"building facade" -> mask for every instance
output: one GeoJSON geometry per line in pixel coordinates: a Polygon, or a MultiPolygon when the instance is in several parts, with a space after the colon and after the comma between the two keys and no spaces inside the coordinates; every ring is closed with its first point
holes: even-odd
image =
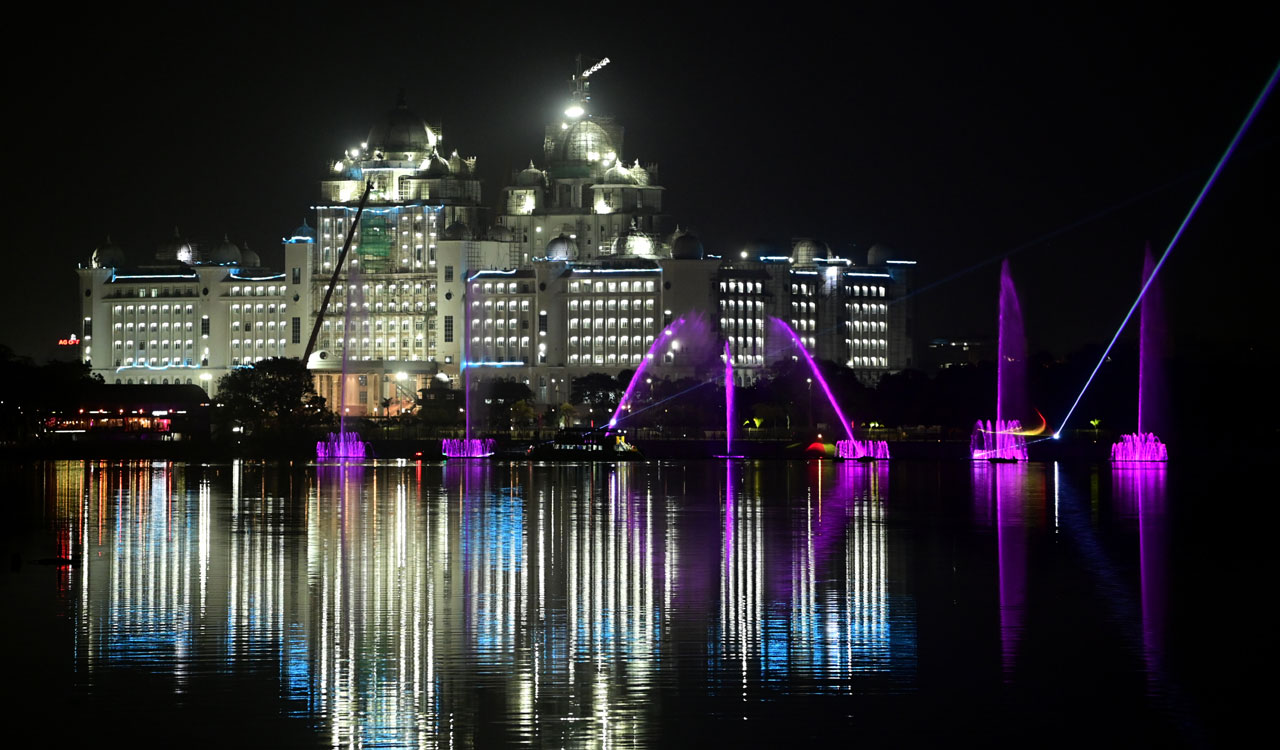
{"type": "Polygon", "coordinates": [[[813,357],[842,363],[871,383],[885,373],[914,366],[910,291],[914,264],[876,245],[862,264],[835,255],[820,241],[796,238],[784,252],[756,246],[708,252],[696,236],[680,231],[664,210],[657,165],[626,158],[622,125],[591,113],[585,75],[580,75],[564,118],[546,126],[542,163],[512,173],[493,212],[485,204],[475,158],[444,151],[442,129],[412,111],[403,98],[371,127],[366,140],[334,160],[320,181],[314,227],[305,222],[284,242],[285,269],[263,269],[255,256],[224,241],[204,251],[179,237],[159,250],[154,264],[127,267],[118,248],[106,244],[79,273],[83,296],[83,357],[109,383],[199,383],[212,393],[221,375],[269,356],[303,357],[315,330],[308,365],[330,407],[355,415],[392,415],[411,408],[419,391],[446,378],[455,389],[497,377],[524,381],[542,405],[567,401],[571,380],[588,373],[633,371],[647,361],[653,377],[697,376],[721,358],[727,341],[738,379],[749,383],[780,358],[794,356],[791,337],[771,321],[784,321],[813,357]],[[346,242],[351,247],[342,269],[334,270],[346,242]],[[367,184],[370,196],[357,223],[356,216],[367,184]],[[684,333],[663,338],[677,321],[684,333]]]}
{"type": "MultiPolygon", "coordinates": [[[[200,384],[213,396],[218,380],[232,370],[271,357],[300,357],[304,349],[310,283],[302,271],[307,259],[299,249],[305,243],[286,243],[286,272],[262,268],[256,254],[225,240],[204,247],[183,238],[175,231],[174,239],[162,246],[151,263],[128,264],[122,249],[108,241],[94,253],[91,263],[77,270],[81,296],[81,357],[109,384],[200,384]]],[[[311,231],[304,223],[294,235],[311,231]]]]}

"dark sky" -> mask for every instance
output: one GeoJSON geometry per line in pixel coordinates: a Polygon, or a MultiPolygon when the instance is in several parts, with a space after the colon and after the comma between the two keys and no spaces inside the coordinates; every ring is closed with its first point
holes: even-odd
{"type": "MultiPolygon", "coordinates": [[[[510,18],[497,11],[461,17],[443,6],[350,7],[341,13],[271,11],[251,17],[227,13],[27,19],[25,26],[49,37],[39,52],[8,61],[26,72],[10,88],[10,203],[11,245],[18,301],[0,328],[0,343],[41,360],[57,353],[54,341],[72,331],[79,312],[73,269],[109,234],[132,259],[147,259],[177,225],[189,238],[246,241],[270,266],[281,263],[279,240],[307,216],[326,163],[359,142],[403,87],[417,112],[444,125],[446,146],[477,157],[491,200],[511,170],[540,155],[542,126],[562,109],[575,54],[613,60],[594,80],[594,111],[614,115],[626,128],[625,158],[659,163],[670,214],[697,231],[713,253],[752,240],[815,236],[857,259],[878,242],[920,262],[922,282],[937,281],[1048,235],[1013,257],[1031,348],[1064,352],[1109,338],[1136,291],[1144,241],[1162,250],[1280,58],[1274,27],[1261,12],[1220,2],[1180,16],[1167,5],[1146,10],[1045,3],[999,8],[919,5],[781,20],[779,11],[715,15],[634,4],[621,16],[571,20],[577,6],[540,5],[541,16],[510,18]]],[[[1213,341],[1259,344],[1277,318],[1264,303],[1274,278],[1278,100],[1265,109],[1168,263],[1166,284],[1176,346],[1213,341]]],[[[994,335],[997,262],[921,292],[921,338],[994,335]]]]}

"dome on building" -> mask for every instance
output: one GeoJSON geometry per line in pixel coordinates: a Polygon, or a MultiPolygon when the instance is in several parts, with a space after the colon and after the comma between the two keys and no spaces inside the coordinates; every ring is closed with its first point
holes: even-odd
{"type": "Polygon", "coordinates": [[[886,261],[896,258],[896,252],[886,246],[876,243],[868,252],[867,264],[873,266],[884,265],[886,261]]]}
{"type": "Polygon", "coordinates": [[[474,235],[470,227],[465,223],[460,220],[456,220],[444,229],[440,239],[447,240],[468,240],[472,239],[474,235]]]}
{"type": "Polygon", "coordinates": [[[514,234],[510,227],[503,225],[494,225],[488,230],[489,239],[496,241],[509,242],[514,240],[514,234]]]}
{"type": "Polygon", "coordinates": [[[699,238],[695,235],[677,231],[673,238],[671,245],[673,258],[685,260],[700,260],[705,258],[705,251],[699,238]]]}
{"type": "Polygon", "coordinates": [[[805,238],[796,241],[793,245],[791,255],[792,262],[796,265],[809,267],[813,266],[816,258],[824,258],[829,257],[829,251],[825,243],[811,239],[805,238]]]}
{"type": "Polygon", "coordinates": [[[173,237],[161,244],[156,254],[157,261],[168,263],[178,262],[183,263],[192,263],[196,261],[195,253],[190,243],[182,237],[177,227],[175,227],[173,237]]]}
{"type": "Polygon", "coordinates": [[[577,258],[578,254],[578,248],[576,242],[568,236],[562,234],[548,242],[545,255],[548,260],[573,260],[577,258]]]}
{"type": "Polygon", "coordinates": [[[424,151],[434,148],[437,138],[421,117],[408,108],[401,90],[396,106],[383,118],[374,124],[367,137],[367,146],[370,151],[424,151]]]}
{"type": "Polygon", "coordinates": [[[637,185],[646,186],[650,185],[650,179],[648,171],[636,160],[632,167],[629,170],[637,185]]]}
{"type": "Polygon", "coordinates": [[[452,170],[448,161],[444,159],[433,149],[430,156],[424,164],[423,168],[427,177],[441,177],[450,175],[452,170]]]}
{"type": "Polygon", "coordinates": [[[531,160],[529,166],[517,174],[516,179],[516,185],[522,187],[529,187],[542,186],[545,182],[545,175],[535,167],[531,160]]]}
{"type": "Polygon", "coordinates": [[[650,257],[654,256],[656,252],[656,244],[650,236],[638,230],[633,224],[631,228],[616,238],[613,244],[613,251],[615,255],[650,257]]]}
{"type": "Polygon", "coordinates": [[[462,177],[470,176],[472,171],[471,166],[466,159],[462,158],[455,149],[451,155],[448,161],[451,171],[454,175],[462,177]]]}
{"type": "Polygon", "coordinates": [[[630,185],[637,184],[637,180],[630,170],[621,164],[616,164],[604,172],[602,184],[615,185],[630,185]]]}
{"type": "Polygon", "coordinates": [[[241,253],[241,266],[246,267],[255,268],[261,266],[261,261],[257,253],[249,249],[247,242],[241,253]]]}
{"type": "Polygon", "coordinates": [[[555,158],[560,161],[573,162],[594,162],[615,151],[611,139],[602,127],[589,120],[584,120],[575,123],[564,131],[555,151],[555,158]]]}
{"type": "Polygon", "coordinates": [[[304,219],[301,225],[293,230],[292,239],[308,238],[313,243],[316,239],[316,234],[315,229],[309,226],[305,218],[304,219]]]}
{"type": "Polygon", "coordinates": [[[93,252],[92,259],[92,265],[96,268],[118,268],[124,265],[125,259],[123,250],[111,240],[108,236],[104,245],[100,246],[93,252]]]}
{"type": "Polygon", "coordinates": [[[235,264],[239,264],[242,259],[240,248],[233,243],[224,235],[223,239],[215,244],[207,257],[208,262],[221,265],[235,264]]]}

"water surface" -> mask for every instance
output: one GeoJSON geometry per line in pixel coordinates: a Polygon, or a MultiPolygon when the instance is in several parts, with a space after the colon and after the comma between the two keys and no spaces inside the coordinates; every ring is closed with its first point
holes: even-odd
{"type": "Polygon", "coordinates": [[[645,464],[387,463],[340,467],[73,462],[6,467],[12,493],[5,579],[8,698],[23,733],[34,740],[118,738],[133,744],[238,744],[317,747],[658,746],[712,742],[758,746],[818,739],[896,744],[981,743],[1196,745],[1220,740],[1229,722],[1214,684],[1232,680],[1237,667],[1212,655],[1213,615],[1201,605],[1212,557],[1198,540],[1200,495],[1165,467],[945,462],[653,462],[645,464]]]}

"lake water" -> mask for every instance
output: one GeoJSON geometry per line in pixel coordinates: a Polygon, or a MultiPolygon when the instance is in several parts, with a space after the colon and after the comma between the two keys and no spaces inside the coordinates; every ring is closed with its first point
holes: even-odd
{"type": "Polygon", "coordinates": [[[697,461],[626,464],[382,463],[347,467],[70,461],[5,466],[4,631],[10,729],[34,744],[114,740],[127,744],[352,747],[626,747],[706,744],[762,746],[826,739],[848,744],[1125,745],[1214,744],[1230,738],[1249,628],[1230,625],[1239,576],[1211,482],[1172,468],[1075,464],[751,462],[697,461]]]}

